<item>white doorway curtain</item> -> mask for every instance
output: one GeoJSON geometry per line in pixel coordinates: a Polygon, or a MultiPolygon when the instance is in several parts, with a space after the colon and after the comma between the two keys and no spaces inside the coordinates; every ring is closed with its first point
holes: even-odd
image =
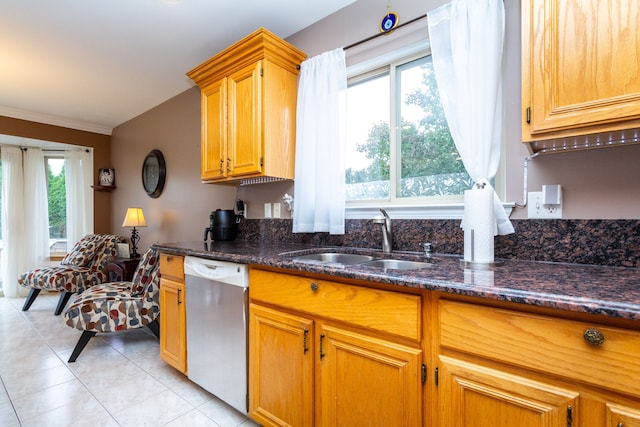
{"type": "Polygon", "coordinates": [[[345,126],[344,119],[347,82],[344,50],[339,48],[308,59],[302,63],[298,94],[296,126],[296,154],[294,192],[293,233],[316,232],[328,232],[332,234],[344,234],[345,223],[345,172],[344,168],[345,138],[345,126]]]}
{"type": "Polygon", "coordinates": [[[3,241],[2,264],[2,277],[4,296],[9,297],[26,296],[27,290],[18,285],[17,278],[24,271],[43,266],[49,257],[48,208],[44,156],[41,149],[35,148],[22,149],[14,146],[3,146],[1,150],[2,162],[2,231],[3,241]]]}
{"type": "Polygon", "coordinates": [[[91,186],[93,182],[93,159],[92,150],[84,148],[65,151],[65,171],[66,205],[67,243],[68,250],[79,240],[86,235],[93,233],[94,228],[93,217],[93,194],[91,186]]]}
{"type": "Polygon", "coordinates": [[[476,183],[489,188],[493,193],[493,208],[496,225],[494,234],[503,235],[513,233],[514,229],[495,191],[489,184],[498,171],[502,138],[503,103],[502,94],[502,60],[505,26],[505,16],[503,0],[455,0],[428,13],[429,33],[436,79],[446,118],[453,138],[467,171],[476,183]]]}

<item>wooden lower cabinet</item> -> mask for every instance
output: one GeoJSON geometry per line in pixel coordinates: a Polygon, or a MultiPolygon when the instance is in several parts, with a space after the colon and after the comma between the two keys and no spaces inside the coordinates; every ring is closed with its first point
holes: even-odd
{"type": "Polygon", "coordinates": [[[422,352],[417,349],[329,325],[321,325],[318,332],[319,388],[319,418],[316,425],[330,427],[339,426],[421,426],[421,373],[422,352]]]}
{"type": "Polygon", "coordinates": [[[160,305],[161,309],[160,322],[160,357],[166,362],[181,372],[186,374],[187,370],[186,361],[186,314],[184,300],[184,283],[182,283],[167,279],[161,279],[160,294],[160,305]]]}
{"type": "Polygon", "coordinates": [[[434,324],[434,334],[438,343],[436,362],[438,373],[436,391],[438,406],[435,417],[441,427],[498,427],[507,426],[582,427],[640,427],[640,361],[637,356],[640,349],[640,331],[608,325],[605,317],[598,323],[580,319],[568,319],[551,315],[518,311],[516,307],[507,309],[442,298],[435,300],[434,305],[437,309],[437,320],[434,324]],[[599,335],[600,340],[594,343],[590,336],[599,335]]]}
{"type": "MultiPolygon", "coordinates": [[[[250,416],[263,426],[422,426],[422,351],[418,341],[413,347],[410,340],[395,339],[387,333],[357,326],[371,318],[368,306],[374,304],[384,312],[385,299],[395,307],[400,306],[400,316],[406,315],[408,310],[417,310],[413,318],[419,318],[420,297],[413,295],[405,299],[395,299],[396,293],[270,272],[252,271],[250,291],[252,302],[250,306],[250,416]]],[[[412,328],[402,324],[397,332],[413,335],[412,328]]],[[[380,325],[376,319],[376,328],[395,330],[394,324],[380,325]]]]}
{"type": "Polygon", "coordinates": [[[253,419],[266,426],[270,425],[281,426],[287,425],[304,427],[313,425],[314,419],[313,362],[313,321],[308,319],[252,304],[250,304],[250,391],[250,413],[253,419]]]}
{"type": "Polygon", "coordinates": [[[159,300],[160,308],[160,358],[184,374],[187,374],[186,333],[186,317],[185,284],[183,265],[184,257],[161,254],[160,259],[160,271],[161,275],[159,300]]]}
{"type": "Polygon", "coordinates": [[[456,359],[442,356],[439,364],[440,422],[440,427],[490,427],[507,426],[532,427],[571,426],[578,407],[579,392],[574,389],[558,387],[456,359]]]}

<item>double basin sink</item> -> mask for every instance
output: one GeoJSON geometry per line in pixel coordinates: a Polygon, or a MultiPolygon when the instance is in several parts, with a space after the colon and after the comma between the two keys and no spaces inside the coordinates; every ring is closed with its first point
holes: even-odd
{"type": "Polygon", "coordinates": [[[392,258],[381,258],[369,255],[346,253],[328,251],[324,252],[301,255],[296,255],[292,257],[292,261],[313,264],[318,264],[330,266],[355,266],[369,268],[375,268],[387,270],[414,270],[432,267],[432,262],[420,261],[392,258]]]}

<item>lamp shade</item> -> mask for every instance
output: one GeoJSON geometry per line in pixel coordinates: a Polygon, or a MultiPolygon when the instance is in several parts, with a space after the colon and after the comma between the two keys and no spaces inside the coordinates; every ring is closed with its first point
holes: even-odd
{"type": "Polygon", "coordinates": [[[123,222],[122,227],[145,227],[147,226],[142,209],[140,208],[128,208],[123,222]]]}

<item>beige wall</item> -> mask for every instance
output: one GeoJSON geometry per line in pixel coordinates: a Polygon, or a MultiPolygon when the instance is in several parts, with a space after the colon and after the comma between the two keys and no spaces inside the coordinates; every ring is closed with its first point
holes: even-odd
{"type": "MultiPolygon", "coordinates": [[[[199,178],[199,140],[200,126],[198,89],[194,88],[116,128],[112,137],[112,162],[117,174],[118,188],[113,194],[113,230],[126,235],[128,231],[119,227],[127,206],[140,205],[144,210],[150,227],[141,230],[143,248],[156,241],[200,240],[210,211],[217,208],[232,208],[237,189],[223,186],[201,184],[199,178]],[[167,182],[163,196],[152,200],[144,193],[140,180],[142,162],[147,152],[155,148],[161,149],[167,161],[167,182]]],[[[640,145],[593,151],[541,156],[529,162],[529,191],[540,191],[543,184],[562,184],[564,193],[564,219],[640,219],[637,203],[640,198],[640,170],[635,164],[640,157],[640,145]]],[[[505,97],[506,101],[505,134],[505,153],[506,201],[523,203],[523,162],[529,153],[520,141],[520,9],[518,0],[505,1],[507,12],[507,31],[505,49],[505,97]]],[[[377,9],[367,0],[359,1],[287,39],[310,56],[363,39],[378,32],[379,20],[385,11],[383,3],[377,9]]],[[[286,182],[238,188],[238,197],[249,203],[249,218],[263,218],[263,202],[282,202],[283,193],[293,194],[293,183],[286,182]]],[[[391,8],[399,14],[401,22],[407,21],[443,4],[447,0],[395,0],[391,8]]],[[[514,210],[511,218],[526,218],[526,209],[514,210]]],[[[283,217],[290,217],[283,204],[283,217]]]]}

